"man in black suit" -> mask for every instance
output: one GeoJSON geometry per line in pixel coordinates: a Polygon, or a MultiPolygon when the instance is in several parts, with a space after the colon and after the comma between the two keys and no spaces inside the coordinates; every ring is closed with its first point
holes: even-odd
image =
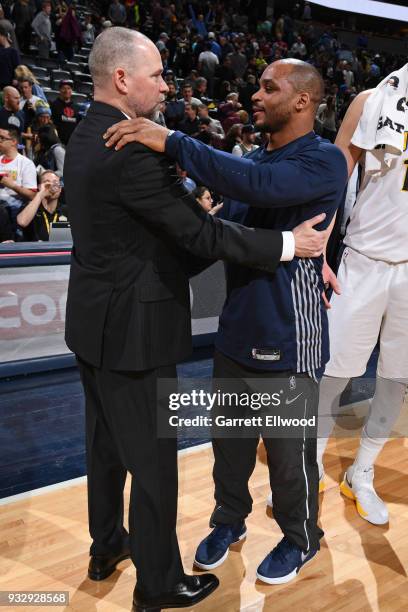
{"type": "MultiPolygon", "coordinates": [[[[87,114],[70,139],[65,160],[64,179],[74,243],[66,313],[66,342],[76,355],[86,398],[86,426],[89,521],[92,540],[89,578],[101,580],[113,572],[118,562],[130,555],[138,571],[133,603],[139,612],[194,605],[218,587],[218,579],[214,575],[190,576],[184,575],[176,534],[177,498],[177,439],[160,438],[157,433],[159,403],[157,386],[162,378],[176,378],[176,364],[191,353],[191,337],[188,274],[195,267],[202,267],[212,260],[223,259],[273,273],[282,258],[284,239],[279,231],[248,228],[216,219],[202,211],[171,174],[166,158],[134,143],[118,152],[105,146],[103,135],[109,126],[125,117],[154,117],[168,87],[163,80],[160,54],[154,44],[140,33],[122,28],[110,28],[97,38],[89,59],[95,90],[94,100],[87,114]],[[130,538],[123,526],[123,492],[127,471],[132,475],[129,521],[130,538]]],[[[323,250],[324,237],[306,223],[294,230],[296,255],[310,256],[323,250]]]]}

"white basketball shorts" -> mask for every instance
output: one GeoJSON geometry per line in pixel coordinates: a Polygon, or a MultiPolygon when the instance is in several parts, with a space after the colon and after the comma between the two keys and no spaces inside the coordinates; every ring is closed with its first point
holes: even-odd
{"type": "Polygon", "coordinates": [[[341,261],[337,277],[340,285],[341,295],[332,294],[331,307],[328,311],[330,347],[330,360],[326,366],[325,375],[348,378],[363,375],[370,357],[380,335],[380,354],[376,373],[383,378],[408,379],[408,262],[393,264],[371,259],[346,246],[341,261]]]}

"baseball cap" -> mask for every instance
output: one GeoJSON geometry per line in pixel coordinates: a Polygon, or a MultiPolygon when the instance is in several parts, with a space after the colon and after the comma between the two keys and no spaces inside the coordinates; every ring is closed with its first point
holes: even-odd
{"type": "Polygon", "coordinates": [[[215,33],[213,32],[209,32],[208,35],[208,39],[214,39],[215,37],[215,33]]]}
{"type": "Polygon", "coordinates": [[[168,39],[169,39],[169,35],[165,32],[162,32],[159,37],[159,38],[166,37],[168,39]]]}
{"type": "Polygon", "coordinates": [[[35,114],[37,115],[35,116],[47,115],[51,116],[51,111],[49,107],[44,105],[39,105],[36,109],[35,114]]]}
{"type": "Polygon", "coordinates": [[[73,85],[73,81],[68,79],[64,79],[59,82],[59,88],[60,88],[66,85],[70,86],[72,89],[73,85]]]}

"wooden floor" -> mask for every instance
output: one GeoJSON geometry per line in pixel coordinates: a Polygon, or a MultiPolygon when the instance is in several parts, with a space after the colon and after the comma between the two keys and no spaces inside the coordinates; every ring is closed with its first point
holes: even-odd
{"type": "MultiPolygon", "coordinates": [[[[361,612],[371,610],[388,612],[408,611],[408,447],[406,438],[395,439],[388,443],[380,456],[376,473],[376,488],[388,505],[390,516],[389,526],[381,527],[370,525],[358,516],[353,503],[341,497],[337,484],[344,470],[350,463],[357,445],[357,439],[332,439],[326,452],[327,488],[321,499],[321,522],[325,535],[320,555],[289,585],[269,586],[256,582],[255,573],[258,564],[281,537],[279,529],[266,508],[265,500],[269,490],[263,446],[259,447],[259,460],[251,481],[251,489],[254,501],[253,514],[248,518],[248,539],[232,551],[224,565],[215,570],[221,581],[221,586],[209,599],[194,608],[197,612],[334,611],[361,612]]],[[[135,571],[130,561],[123,562],[118,571],[101,584],[86,579],[89,541],[87,529],[86,491],[84,484],[56,491],[0,507],[0,590],[69,590],[70,597],[69,609],[83,612],[104,611],[112,612],[130,610],[135,571]]],[[[194,552],[199,540],[208,533],[208,517],[213,508],[211,471],[212,457],[210,448],[180,457],[179,538],[186,570],[191,571],[194,552]]],[[[65,608],[37,608],[37,610],[60,610],[65,608]]]]}

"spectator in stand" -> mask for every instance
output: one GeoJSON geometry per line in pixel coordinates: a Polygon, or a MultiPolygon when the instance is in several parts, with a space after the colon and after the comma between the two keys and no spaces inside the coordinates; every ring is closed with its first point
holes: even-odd
{"type": "Polygon", "coordinates": [[[194,85],[194,94],[197,100],[198,98],[202,104],[203,103],[207,102],[209,98],[208,99],[207,85],[208,83],[206,78],[204,77],[199,77],[195,80],[194,85]]]}
{"type": "Polygon", "coordinates": [[[39,188],[38,192],[32,200],[23,206],[17,217],[17,224],[23,231],[24,241],[49,241],[49,236],[52,223],[60,221],[66,221],[67,218],[60,203],[60,198],[62,190],[60,179],[54,172],[46,170],[41,174],[39,188]]]}
{"type": "Polygon", "coordinates": [[[25,129],[25,120],[24,113],[19,110],[20,104],[20,95],[17,89],[11,86],[3,88],[3,106],[0,110],[0,129],[16,128],[21,134],[25,129]]]}
{"type": "Polygon", "coordinates": [[[61,141],[64,145],[67,145],[70,137],[80,120],[80,116],[76,106],[72,100],[72,81],[66,80],[62,80],[59,85],[59,96],[55,101],[51,103],[51,107],[53,122],[57,129],[58,134],[61,141]]]}
{"type": "Polygon", "coordinates": [[[183,84],[182,89],[182,97],[184,101],[184,104],[194,104],[198,106],[201,104],[201,101],[193,96],[193,88],[191,83],[188,82],[183,84]]]}
{"type": "Polygon", "coordinates": [[[156,45],[160,53],[163,49],[167,49],[167,44],[169,40],[169,37],[167,33],[166,32],[162,32],[159,37],[159,38],[156,43],[156,45]]]}
{"type": "Polygon", "coordinates": [[[232,67],[232,64],[230,56],[225,57],[221,66],[218,66],[215,75],[220,81],[220,82],[227,81],[231,83],[235,80],[236,76],[234,71],[232,67]]]}
{"type": "Polygon", "coordinates": [[[0,89],[8,86],[12,84],[16,67],[21,63],[19,52],[11,46],[11,41],[10,36],[6,28],[2,24],[0,27],[0,89]]]}
{"type": "Polygon", "coordinates": [[[184,116],[184,100],[177,99],[176,87],[174,82],[167,82],[168,89],[164,114],[167,127],[171,129],[177,129],[178,124],[183,120],[184,116]]]}
{"type": "Polygon", "coordinates": [[[232,92],[227,95],[225,103],[220,104],[219,107],[220,120],[223,128],[226,133],[227,133],[230,127],[236,123],[240,123],[240,118],[238,112],[242,107],[239,101],[239,94],[235,92],[232,92]]]}
{"type": "Polygon", "coordinates": [[[322,103],[318,108],[317,115],[317,121],[320,122],[321,127],[321,131],[322,137],[327,139],[334,143],[336,136],[337,131],[336,116],[335,100],[333,96],[328,96],[326,102],[322,103]]]}
{"type": "Polygon", "coordinates": [[[256,75],[252,74],[248,74],[246,78],[244,83],[240,85],[239,92],[239,98],[241,102],[243,107],[248,113],[252,113],[252,97],[259,88],[256,79],[256,75]]]}
{"type": "Polygon", "coordinates": [[[213,207],[213,201],[210,190],[204,186],[197,186],[192,193],[195,198],[204,211],[212,215],[214,215],[223,207],[223,203],[220,203],[213,207]]]}
{"type": "Polygon", "coordinates": [[[198,105],[191,103],[185,103],[185,116],[184,120],[179,123],[178,128],[182,132],[189,136],[196,137],[199,133],[198,105]]]}
{"type": "Polygon", "coordinates": [[[216,41],[216,37],[214,32],[209,32],[208,35],[208,40],[210,41],[211,45],[211,51],[218,57],[219,61],[221,60],[222,56],[222,50],[220,44],[216,41]]]}
{"type": "Polygon", "coordinates": [[[12,47],[18,51],[19,47],[14,27],[12,23],[7,19],[5,19],[4,11],[0,4],[0,28],[7,33],[8,38],[12,47]]]}
{"type": "Polygon", "coordinates": [[[23,53],[29,53],[29,49],[31,41],[32,29],[31,25],[34,17],[34,9],[30,1],[31,0],[15,0],[12,12],[12,19],[15,24],[15,32],[20,48],[23,53]]]}
{"type": "Polygon", "coordinates": [[[19,109],[24,113],[25,123],[25,130],[31,127],[36,115],[36,109],[41,106],[45,106],[44,101],[40,97],[33,94],[33,84],[31,80],[27,78],[18,81],[19,90],[21,94],[19,109]]]}
{"type": "Polygon", "coordinates": [[[209,130],[215,134],[217,134],[224,138],[225,134],[220,121],[209,116],[209,111],[208,106],[204,104],[200,104],[198,108],[198,113],[199,119],[209,119],[209,130]]]}
{"type": "Polygon", "coordinates": [[[82,34],[81,27],[75,15],[73,8],[69,6],[67,11],[61,22],[60,26],[56,35],[57,49],[59,53],[60,61],[72,61],[75,48],[80,48],[82,41],[82,34]]]}
{"type": "Polygon", "coordinates": [[[196,183],[192,179],[187,176],[187,172],[180,167],[178,163],[176,163],[176,171],[177,175],[180,179],[183,185],[188,192],[192,192],[196,187],[196,183]]]}
{"type": "Polygon", "coordinates": [[[224,138],[220,135],[211,131],[210,126],[210,117],[204,117],[199,119],[199,132],[196,138],[205,144],[213,147],[219,149],[224,149],[224,138]]]}
{"type": "Polygon", "coordinates": [[[289,55],[297,59],[304,60],[307,55],[307,50],[305,45],[302,40],[302,36],[297,36],[296,40],[291,47],[289,55]]]}
{"type": "Polygon", "coordinates": [[[178,76],[182,76],[186,75],[189,71],[191,67],[191,45],[187,33],[184,29],[177,38],[176,41],[176,48],[174,62],[174,66],[178,76]]]}
{"type": "Polygon", "coordinates": [[[16,218],[22,206],[27,202],[33,199],[37,190],[37,185],[36,170],[32,161],[22,155],[18,151],[18,145],[20,141],[20,132],[14,128],[8,129],[0,129],[0,205],[7,208],[11,220],[13,232],[17,230],[16,223],[16,218]]]}
{"type": "Polygon", "coordinates": [[[242,143],[242,134],[241,136],[242,128],[242,124],[236,123],[229,129],[226,135],[224,142],[224,150],[228,152],[228,153],[232,153],[233,148],[238,144],[242,143]]]}
{"type": "Polygon", "coordinates": [[[92,18],[92,14],[86,14],[85,17],[84,30],[82,35],[84,44],[93,44],[96,36],[95,28],[93,24],[92,18]]]}
{"type": "Polygon", "coordinates": [[[49,58],[52,39],[52,26],[50,16],[52,7],[50,0],[42,0],[42,10],[36,15],[31,24],[34,31],[38,38],[38,55],[42,58],[49,58]]]}
{"type": "Polygon", "coordinates": [[[208,41],[205,46],[205,50],[199,54],[198,61],[198,69],[201,74],[207,79],[209,95],[212,96],[213,94],[213,90],[214,78],[216,69],[219,64],[219,60],[217,55],[211,50],[212,46],[212,42],[208,41]]]}
{"type": "Polygon", "coordinates": [[[236,48],[234,52],[230,53],[227,57],[231,60],[231,67],[233,71],[236,78],[240,78],[242,79],[246,71],[248,62],[247,57],[244,52],[240,48],[236,48]]]}
{"type": "Polygon", "coordinates": [[[232,154],[236,156],[241,157],[245,155],[250,153],[259,148],[255,143],[256,134],[253,125],[249,124],[243,126],[241,132],[242,141],[234,146],[232,150],[232,154]]]}
{"type": "Polygon", "coordinates": [[[29,80],[32,84],[32,91],[34,95],[40,97],[48,106],[48,101],[42,88],[36,78],[28,67],[24,65],[19,65],[15,70],[15,79],[19,82],[25,80],[29,80]]]}
{"type": "Polygon", "coordinates": [[[57,176],[62,177],[65,157],[65,149],[58,137],[55,126],[51,125],[47,125],[39,128],[38,133],[39,150],[36,156],[35,163],[37,167],[40,166],[44,170],[52,170],[57,176]]]}
{"type": "Polygon", "coordinates": [[[108,13],[108,17],[114,26],[124,26],[127,20],[127,16],[126,9],[123,4],[121,4],[120,0],[113,0],[109,7],[108,13]]]}
{"type": "Polygon", "coordinates": [[[190,3],[188,6],[191,19],[193,27],[197,30],[198,34],[205,38],[207,35],[207,25],[210,21],[211,17],[211,9],[207,14],[205,18],[201,12],[196,16],[193,6],[190,3]]]}

